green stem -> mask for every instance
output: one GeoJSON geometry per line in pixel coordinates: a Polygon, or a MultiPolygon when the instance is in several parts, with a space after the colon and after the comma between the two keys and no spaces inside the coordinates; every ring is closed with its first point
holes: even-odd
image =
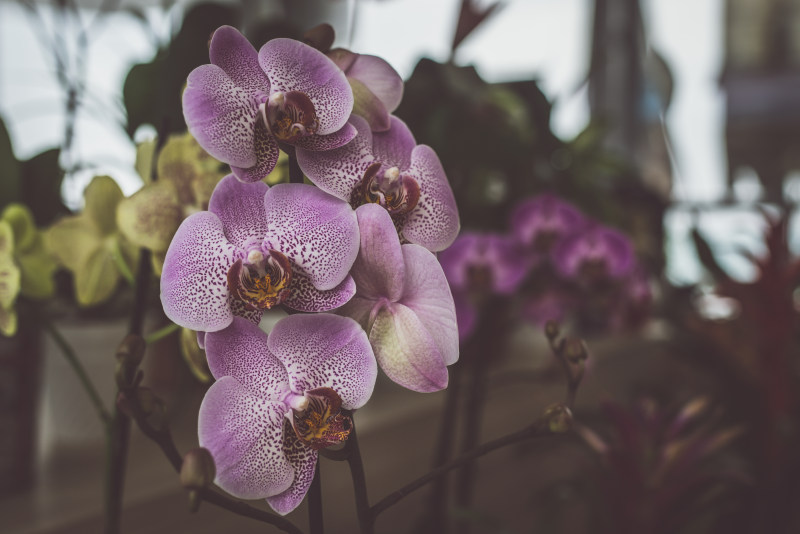
{"type": "Polygon", "coordinates": [[[124,257],[120,248],[119,240],[115,239],[114,238],[112,246],[111,254],[117,268],[122,276],[130,286],[134,287],[136,282],[135,277],[124,257]]]}
{"type": "Polygon", "coordinates": [[[110,424],[111,416],[105,407],[101,398],[97,390],[85,370],[85,369],[72,348],[66,340],[51,322],[45,321],[45,327],[61,351],[67,361],[77,376],[84,390],[87,394],[101,421],[106,427],[110,424]]]}
{"type": "Polygon", "coordinates": [[[149,334],[144,337],[145,343],[149,345],[158,341],[179,330],[180,326],[174,323],[171,323],[166,326],[149,334]]]}

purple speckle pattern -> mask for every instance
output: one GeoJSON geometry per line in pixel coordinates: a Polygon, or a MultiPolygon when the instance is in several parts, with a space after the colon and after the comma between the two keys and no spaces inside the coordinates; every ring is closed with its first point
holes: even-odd
{"type": "Polygon", "coordinates": [[[215,31],[212,37],[209,49],[209,54],[211,63],[221,68],[237,86],[254,95],[262,94],[269,95],[269,80],[260,67],[258,60],[258,53],[245,37],[236,29],[230,26],[222,26],[215,31]]]}
{"type": "Polygon", "coordinates": [[[357,133],[356,129],[348,123],[337,131],[326,135],[315,135],[300,137],[295,143],[296,146],[309,151],[327,151],[341,147],[349,142],[356,137],[357,133]]]}
{"type": "Polygon", "coordinates": [[[212,331],[223,329],[231,323],[233,316],[228,304],[229,292],[227,284],[227,272],[235,260],[236,250],[224,236],[222,221],[211,212],[199,212],[185,219],[176,233],[166,253],[161,281],[161,299],[165,313],[176,324],[193,330],[212,331]]]}
{"type": "Polygon", "coordinates": [[[268,131],[263,121],[259,118],[255,123],[255,128],[253,145],[253,149],[256,159],[256,164],[248,168],[242,168],[231,164],[231,170],[235,177],[245,183],[250,183],[257,182],[265,178],[274,168],[277,163],[280,151],[279,147],[276,141],[268,131]]]}
{"type": "Polygon", "coordinates": [[[274,399],[282,399],[289,390],[288,374],[283,365],[267,348],[267,334],[256,325],[242,318],[235,317],[231,325],[222,331],[206,333],[205,343],[209,369],[216,379],[226,376],[231,376],[257,396],[274,399]]]}
{"type": "Polygon", "coordinates": [[[248,168],[256,164],[256,157],[253,149],[255,124],[257,120],[257,102],[246,90],[239,87],[230,79],[220,67],[211,64],[198,67],[190,73],[187,82],[187,87],[183,94],[183,110],[188,129],[202,147],[212,156],[221,161],[239,167],[248,168]]]}
{"type": "Polygon", "coordinates": [[[199,444],[210,451],[217,469],[216,484],[235,497],[246,499],[260,499],[281,493],[290,486],[294,478],[294,469],[283,451],[284,426],[286,407],[283,402],[259,396],[231,376],[221,378],[208,389],[200,408],[198,422],[199,444]]]}
{"type": "Polygon", "coordinates": [[[330,290],[339,285],[346,277],[358,253],[359,237],[356,215],[349,204],[312,186],[303,184],[278,184],[268,190],[264,198],[268,227],[264,245],[267,249],[278,250],[288,257],[300,270],[306,274],[317,289],[330,290]]]}
{"type": "Polygon", "coordinates": [[[412,164],[408,171],[420,184],[420,197],[416,208],[408,214],[402,229],[403,236],[409,241],[423,246],[434,252],[443,250],[450,246],[458,234],[460,227],[459,216],[453,193],[438,157],[432,149],[425,145],[419,145],[412,152],[412,164]]]}
{"type": "Polygon", "coordinates": [[[386,132],[373,132],[372,141],[372,152],[376,159],[390,167],[395,166],[402,170],[409,169],[411,165],[411,156],[413,149],[417,146],[415,138],[405,123],[400,119],[394,116],[390,116],[391,126],[386,132]]]}
{"type": "Polygon", "coordinates": [[[292,39],[278,38],[268,42],[259,50],[259,62],[271,83],[271,93],[279,92],[298,91],[305,93],[314,105],[319,123],[318,135],[326,135],[337,131],[345,125],[353,107],[353,94],[344,74],[333,61],[317,50],[301,42],[292,39]]]}
{"type": "Polygon", "coordinates": [[[353,319],[330,314],[314,314],[310,315],[293,315],[279,321],[272,330],[267,341],[270,350],[287,368],[291,389],[296,392],[323,387],[331,387],[342,397],[342,408],[355,409],[364,405],[371,396],[377,374],[377,366],[370,343],[361,327],[353,319]]]}
{"type": "Polygon", "coordinates": [[[263,310],[253,308],[244,302],[236,298],[231,294],[229,294],[228,303],[232,313],[235,317],[239,317],[245,319],[255,325],[259,325],[263,315],[263,310]]]}
{"type": "Polygon", "coordinates": [[[264,196],[270,187],[262,182],[250,184],[245,184],[236,179],[233,175],[228,175],[218,183],[209,201],[209,211],[217,215],[222,223],[224,233],[229,242],[240,249],[250,243],[261,241],[266,233],[266,220],[264,208],[264,196]]]}
{"type": "Polygon", "coordinates": [[[318,452],[303,444],[297,437],[287,419],[284,425],[284,436],[283,451],[295,471],[295,477],[293,483],[288,489],[281,493],[266,499],[271,508],[280,515],[285,515],[295,509],[302,501],[309,488],[314,476],[318,456],[318,452]]]}
{"type": "Polygon", "coordinates": [[[326,192],[341,199],[349,202],[353,190],[362,179],[365,171],[375,159],[372,155],[372,134],[366,120],[356,115],[351,115],[348,123],[357,130],[357,134],[352,141],[343,147],[323,152],[304,150],[301,146],[296,149],[298,164],[310,181],[326,192]]]}
{"type": "Polygon", "coordinates": [[[324,291],[316,289],[307,276],[298,270],[294,268],[292,278],[290,295],[283,304],[292,309],[305,312],[320,312],[329,311],[340,307],[350,300],[356,291],[356,284],[352,277],[348,275],[339,285],[330,290],[324,291]]]}

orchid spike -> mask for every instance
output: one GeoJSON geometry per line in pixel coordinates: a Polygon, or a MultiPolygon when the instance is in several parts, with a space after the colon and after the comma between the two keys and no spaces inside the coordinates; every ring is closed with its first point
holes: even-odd
{"type": "Polygon", "coordinates": [[[217,468],[215,483],[238,499],[264,499],[277,513],[284,515],[296,508],[304,497],[313,478],[319,449],[346,440],[353,422],[341,410],[354,410],[364,405],[372,394],[377,374],[377,365],[365,333],[354,320],[330,314],[291,315],[278,322],[268,336],[255,325],[238,317],[224,330],[207,333],[205,339],[209,368],[216,381],[208,390],[199,410],[198,432],[200,445],[210,451],[217,468]]]}
{"type": "Polygon", "coordinates": [[[298,41],[282,38],[269,41],[258,52],[237,29],[222,25],[212,36],[209,51],[211,63],[194,69],[189,76],[183,98],[184,117],[190,132],[208,153],[231,166],[233,174],[243,182],[255,182],[261,180],[275,167],[279,152],[279,144],[299,146],[309,150],[326,150],[342,146],[356,135],[355,129],[346,123],[353,106],[353,94],[345,76],[337,66],[322,53],[298,41]]]}
{"type": "Polygon", "coordinates": [[[366,120],[353,114],[348,121],[359,132],[355,139],[343,147],[324,152],[297,149],[298,163],[308,178],[321,189],[350,203],[354,208],[367,203],[378,203],[390,214],[403,241],[418,244],[433,252],[445,250],[457,236],[460,225],[455,199],[439,159],[431,148],[425,145],[418,145],[405,123],[396,117],[391,116],[391,128],[385,132],[372,132],[366,120]]]}
{"type": "Polygon", "coordinates": [[[271,188],[264,183],[242,184],[230,174],[218,184],[209,202],[209,211],[198,212],[183,221],[167,251],[161,283],[161,297],[166,315],[177,324],[193,330],[209,332],[226,328],[236,315],[258,323],[264,311],[280,304],[302,311],[325,311],[341,306],[355,293],[355,285],[348,273],[358,253],[358,227],[355,214],[348,204],[306,184],[279,184],[271,188]]]}
{"type": "Polygon", "coordinates": [[[386,211],[378,206],[367,203],[356,210],[361,236],[361,247],[352,271],[357,287],[355,297],[337,312],[355,318],[366,331],[380,366],[390,379],[411,390],[422,392],[436,391],[445,388],[448,382],[447,366],[458,360],[458,335],[453,297],[441,267],[433,254],[420,246],[412,244],[400,245],[392,219],[386,211]]]}

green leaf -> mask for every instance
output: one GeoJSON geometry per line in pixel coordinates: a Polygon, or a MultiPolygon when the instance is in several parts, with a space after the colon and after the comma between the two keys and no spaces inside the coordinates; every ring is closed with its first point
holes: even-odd
{"type": "Polygon", "coordinates": [[[116,216],[117,207],[124,196],[118,184],[109,176],[98,176],[93,178],[84,192],[85,201],[84,216],[88,217],[97,227],[101,236],[109,236],[117,231],[116,216]]]}
{"type": "Polygon", "coordinates": [[[103,302],[113,294],[119,279],[120,275],[112,253],[105,247],[98,247],[89,254],[81,267],[74,272],[76,293],[78,304],[82,306],[92,306],[103,302]]]}

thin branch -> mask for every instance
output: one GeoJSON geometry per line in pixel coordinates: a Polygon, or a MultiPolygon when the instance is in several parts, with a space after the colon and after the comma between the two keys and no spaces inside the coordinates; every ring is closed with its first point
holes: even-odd
{"type": "Polygon", "coordinates": [[[321,482],[320,463],[318,458],[317,460],[314,476],[308,492],[309,529],[311,534],[324,534],[324,520],[322,502],[322,493],[321,482]]]}
{"type": "Polygon", "coordinates": [[[289,158],[289,173],[290,183],[304,183],[304,176],[302,171],[299,166],[296,156],[290,153],[289,158]]]}
{"type": "Polygon", "coordinates": [[[150,333],[144,337],[145,343],[149,345],[158,341],[164,338],[177,331],[182,327],[174,323],[170,323],[160,329],[150,333]]]}
{"type": "Polygon", "coordinates": [[[61,351],[68,363],[72,368],[81,383],[101,421],[105,427],[109,425],[111,417],[104,404],[98,392],[71,346],[51,322],[45,320],[45,327],[61,351]]]}
{"type": "Polygon", "coordinates": [[[357,438],[355,425],[354,423],[352,429],[345,446],[348,452],[348,456],[347,460],[349,465],[353,484],[358,518],[360,529],[360,534],[372,534],[374,531],[374,517],[370,510],[364,469],[357,438]]]}

